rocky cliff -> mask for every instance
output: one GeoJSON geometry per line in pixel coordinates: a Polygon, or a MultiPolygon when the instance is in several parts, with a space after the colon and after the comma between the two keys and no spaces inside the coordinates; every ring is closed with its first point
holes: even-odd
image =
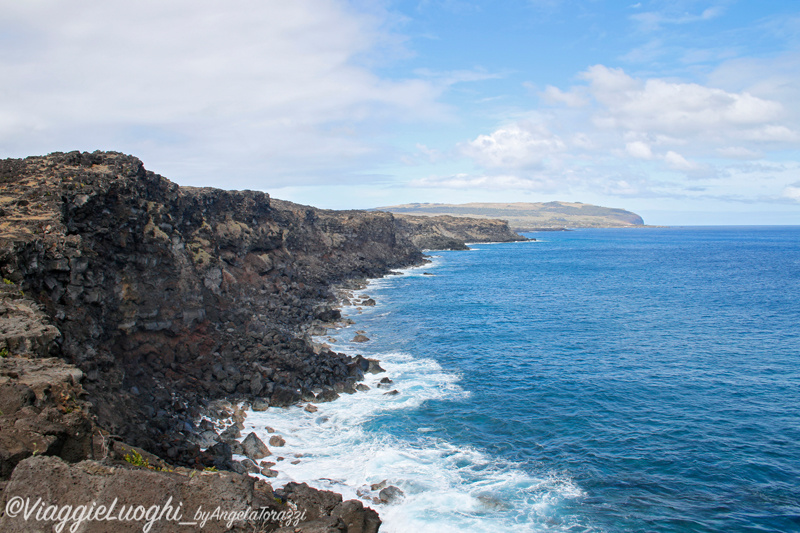
{"type": "Polygon", "coordinates": [[[479,219],[444,215],[436,216],[418,216],[402,214],[395,214],[395,219],[399,232],[419,248],[425,250],[447,249],[454,250],[462,250],[467,249],[466,242],[513,242],[530,240],[510,230],[508,223],[504,220],[492,219],[479,219]]]}
{"type": "MultiPolygon", "coordinates": [[[[39,455],[54,456],[69,462],[94,459],[121,460],[115,446],[137,445],[139,454],[153,453],[149,467],[232,468],[230,445],[221,441],[207,450],[209,423],[198,428],[198,418],[215,400],[232,399],[282,406],[305,400],[330,400],[363,377],[364,362],[309,343],[307,331],[340,316],[332,306],[332,283],[381,276],[391,269],[423,262],[419,247],[463,246],[463,240],[494,240],[506,230],[492,226],[481,239],[476,225],[467,233],[453,232],[452,225],[398,220],[387,212],[329,211],[275,200],[260,192],[181,187],[145,169],[139,159],[119,153],[73,153],[0,161],[0,464],[0,477],[15,486],[33,481],[39,455]]],[[[70,475],[84,480],[89,494],[95,481],[87,472],[67,469],[70,475]]],[[[235,409],[224,410],[216,419],[237,422],[235,409]]],[[[353,522],[375,524],[362,508],[353,522]]],[[[243,493],[254,499],[252,486],[243,493]]],[[[341,526],[345,517],[330,521],[341,526]]]]}

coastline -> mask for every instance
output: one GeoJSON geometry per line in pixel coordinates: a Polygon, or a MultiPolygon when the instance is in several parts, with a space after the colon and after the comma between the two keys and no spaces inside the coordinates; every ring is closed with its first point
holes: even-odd
{"type": "MultiPolygon", "coordinates": [[[[338,300],[330,309],[341,313],[341,318],[331,322],[314,324],[309,330],[317,330],[310,340],[315,349],[336,349],[355,359],[368,362],[363,364],[365,373],[357,389],[337,390],[337,397],[323,400],[310,399],[287,406],[254,410],[252,405],[243,406],[243,425],[241,441],[249,432],[255,432],[264,443],[272,442],[280,446],[269,446],[271,455],[266,458],[272,464],[270,473],[252,473],[277,487],[293,483],[305,483],[318,490],[333,491],[348,499],[357,499],[367,506],[373,506],[383,516],[388,507],[403,499],[405,493],[395,485],[399,480],[370,478],[366,475],[360,484],[341,478],[341,470],[331,467],[332,448],[348,446],[348,437],[341,438],[339,443],[326,438],[324,451],[310,444],[309,440],[298,433],[318,431],[331,433],[343,428],[354,413],[356,406],[367,400],[384,399],[388,401],[399,394],[391,370],[392,366],[383,360],[362,357],[357,349],[372,341],[347,341],[342,335],[369,336],[371,332],[360,329],[357,318],[366,308],[371,312],[379,312],[383,302],[372,298],[370,289],[382,280],[435,266],[427,256],[424,262],[393,271],[381,277],[349,280],[331,288],[338,300]],[[340,416],[330,429],[332,416],[340,416]],[[324,325],[324,333],[318,329],[324,325]]],[[[233,455],[236,460],[246,460],[246,454],[233,455]]]]}
{"type": "MultiPolygon", "coordinates": [[[[440,417],[455,404],[468,403],[474,394],[461,386],[463,376],[447,370],[431,357],[393,348],[390,331],[380,328],[392,316],[402,315],[403,295],[392,296],[405,282],[426,284],[426,279],[443,278],[437,268],[448,263],[434,258],[434,264],[403,269],[404,275],[378,278],[356,291],[359,300],[366,295],[375,300],[376,305],[362,308],[344,306],[343,317],[356,320],[340,330],[318,337],[321,342],[335,336],[337,349],[353,356],[359,354],[379,360],[386,373],[368,375],[364,383],[371,387],[370,391],[343,395],[331,402],[314,404],[318,409],[311,414],[300,405],[247,414],[246,431],[264,432],[267,426],[285,439],[286,445],[270,451],[284,458],[272,483],[301,482],[320,490],[331,490],[370,506],[379,513],[382,521],[381,531],[389,533],[432,533],[446,530],[469,531],[478,533],[511,530],[519,513],[535,524],[549,506],[548,497],[573,498],[583,493],[568,480],[548,472],[532,472],[525,466],[497,456],[477,443],[457,443],[440,417]],[[381,490],[393,486],[402,491],[394,501],[380,501],[381,490]],[[372,340],[363,344],[350,341],[360,330],[372,340]],[[385,388],[378,388],[378,382],[385,376],[393,381],[385,388]],[[410,427],[404,422],[409,416],[416,420],[410,427]],[[527,498],[534,498],[539,502],[532,507],[527,498]],[[424,275],[429,269],[433,277],[424,275]]],[[[264,442],[272,433],[260,433],[264,442]]]]}
{"type": "MultiPolygon", "coordinates": [[[[224,478],[236,480],[242,488],[229,502],[273,501],[272,487],[247,475],[260,465],[234,462],[232,441],[243,428],[242,401],[278,408],[318,397],[330,399],[358,383],[364,362],[308,342],[316,328],[337,318],[331,287],[347,280],[367,280],[424,260],[413,239],[438,239],[436,226],[396,221],[389,213],[352,211],[336,212],[276,200],[261,192],[182,187],[144,168],[142,161],[123,153],[63,153],[0,161],[3,224],[0,234],[0,269],[3,275],[0,350],[0,404],[0,485],[4,503],[35,486],[55,486],[71,475],[82,476],[83,498],[114,498],[115,491],[102,488],[98,472],[107,468],[110,478],[133,476],[125,486],[152,501],[152,478],[181,486],[187,501],[197,502],[200,493],[194,474],[202,471],[206,489],[224,478]],[[42,374],[39,364],[51,358],[66,370],[42,374]],[[97,470],[82,471],[81,460],[97,466],[97,470]]],[[[360,503],[342,502],[341,496],[299,490],[280,501],[313,506],[317,498],[327,499],[323,514],[313,515],[333,527],[343,527],[342,504],[361,527],[373,519],[360,503]]],[[[447,229],[446,243],[464,245],[458,234],[473,235],[479,230],[490,240],[520,240],[504,222],[455,222],[447,229]]],[[[0,519],[2,527],[27,527],[7,516],[0,519]]],[[[52,503],[64,503],[63,497],[54,493],[52,503]]]]}

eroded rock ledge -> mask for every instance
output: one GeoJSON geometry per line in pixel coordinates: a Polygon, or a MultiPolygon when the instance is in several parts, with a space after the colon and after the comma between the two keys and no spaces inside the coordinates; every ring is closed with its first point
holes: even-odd
{"type": "MultiPolygon", "coordinates": [[[[120,467],[117,446],[133,445],[176,477],[174,468],[203,469],[219,462],[200,450],[199,416],[210,401],[228,398],[288,405],[350,387],[364,376],[360,363],[349,356],[309,344],[308,332],[339,317],[330,286],[346,280],[381,276],[391,269],[423,262],[421,248],[464,246],[450,227],[396,220],[390,213],[322,210],[275,200],[260,192],[181,187],[145,169],[138,159],[121,153],[71,153],[0,161],[0,461],[0,479],[14,487],[54,480],[35,477],[46,461],[47,468],[78,479],[88,494],[99,489],[94,475],[118,475],[106,469],[130,469],[130,460],[120,467]]],[[[378,527],[364,508],[358,518],[331,518],[334,506],[313,520],[322,520],[331,531],[371,531],[378,527]]],[[[482,221],[490,238],[468,240],[516,240],[505,225],[482,221]]],[[[126,484],[149,483],[147,476],[168,475],[149,468],[129,478],[126,484]]],[[[272,498],[271,487],[265,487],[259,497],[272,498]]],[[[256,498],[248,488],[244,499],[256,498]]],[[[345,502],[351,511],[359,505],[345,502]]]]}

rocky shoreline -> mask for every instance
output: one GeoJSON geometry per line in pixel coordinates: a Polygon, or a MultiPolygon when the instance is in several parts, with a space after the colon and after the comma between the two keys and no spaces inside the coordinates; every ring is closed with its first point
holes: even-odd
{"type": "MultiPolygon", "coordinates": [[[[379,212],[323,210],[276,200],[261,192],[181,187],[145,169],[139,159],[114,152],[72,153],[0,161],[0,436],[0,485],[4,512],[0,526],[5,531],[30,531],[31,523],[9,515],[8,503],[19,496],[40,497],[54,505],[84,505],[96,500],[159,505],[168,493],[188,508],[222,501],[232,510],[260,507],[276,512],[305,511],[303,520],[286,531],[378,531],[378,515],[357,501],[342,502],[340,496],[299,485],[274,491],[269,484],[246,475],[269,467],[232,461],[242,413],[233,403],[272,407],[329,400],[355,389],[372,363],[311,343],[311,336],[340,317],[332,287],[338,283],[358,283],[424,261],[420,248],[425,242],[458,249],[484,221],[466,221],[463,229],[449,221],[413,223],[379,212]]],[[[523,239],[497,221],[488,221],[480,239],[495,241],[523,239]]],[[[281,521],[261,519],[257,531],[283,531],[281,521]]],[[[114,531],[142,530],[142,522],[118,523],[114,531]]],[[[229,523],[217,520],[203,529],[226,531],[229,523]]],[[[100,521],[84,523],[85,531],[106,531],[100,521]]],[[[253,531],[253,523],[232,523],[233,530],[253,531]]],[[[173,524],[157,531],[182,530],[173,524]]]]}

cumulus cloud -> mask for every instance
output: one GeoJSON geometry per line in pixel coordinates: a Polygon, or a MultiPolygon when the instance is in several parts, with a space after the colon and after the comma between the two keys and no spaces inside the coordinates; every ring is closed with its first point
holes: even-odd
{"type": "Polygon", "coordinates": [[[628,75],[622,70],[597,65],[588,69],[581,77],[589,82],[591,94],[601,106],[595,117],[596,123],[603,128],[628,130],[651,134],[658,133],[674,137],[701,136],[707,139],[725,139],[729,138],[765,141],[792,141],[797,139],[797,134],[785,126],[776,123],[783,116],[781,103],[762,99],[745,92],[735,93],[691,83],[672,82],[661,79],[638,80],[628,75]]]}
{"type": "Polygon", "coordinates": [[[114,149],[136,153],[149,165],[172,177],[189,181],[206,174],[250,177],[249,183],[231,181],[230,186],[268,187],[285,182],[313,182],[320,168],[346,174],[380,149],[372,140],[383,120],[394,123],[443,115],[443,109],[437,102],[443,86],[424,79],[384,79],[370,70],[366,62],[392,39],[384,12],[356,13],[339,0],[295,0],[291,2],[192,0],[126,2],[121,0],[61,2],[57,0],[26,2],[0,0],[3,13],[0,31],[14,38],[0,40],[0,69],[3,73],[0,103],[0,150],[11,156],[68,149],[114,149]],[[252,181],[267,170],[270,179],[252,181]]]}
{"type": "MultiPolygon", "coordinates": [[[[489,174],[505,176],[494,183],[502,183],[510,188],[527,189],[531,183],[523,180],[534,170],[539,184],[561,182],[563,189],[597,191],[617,196],[662,197],[680,198],[702,194],[718,197],[729,195],[724,189],[727,183],[740,191],[751,189],[761,198],[777,196],[783,185],[778,186],[778,173],[764,174],[757,183],[743,177],[744,169],[738,161],[760,160],[772,153],[800,147],[800,137],[784,100],[762,97],[743,90],[736,91],[694,83],[658,78],[637,78],[618,68],[596,65],[578,75],[582,82],[566,88],[549,87],[538,96],[550,106],[546,112],[531,110],[532,121],[507,124],[460,145],[461,152],[489,174]]],[[[445,180],[439,183],[463,186],[481,184],[488,178],[482,175],[445,180]]],[[[783,196],[793,194],[791,187],[783,196]]]]}
{"type": "Polygon", "coordinates": [[[480,135],[475,139],[461,145],[462,152],[471,158],[479,165],[485,168],[520,169],[541,168],[548,158],[564,150],[565,146],[564,142],[540,124],[519,123],[500,128],[488,135],[480,135]]]}

